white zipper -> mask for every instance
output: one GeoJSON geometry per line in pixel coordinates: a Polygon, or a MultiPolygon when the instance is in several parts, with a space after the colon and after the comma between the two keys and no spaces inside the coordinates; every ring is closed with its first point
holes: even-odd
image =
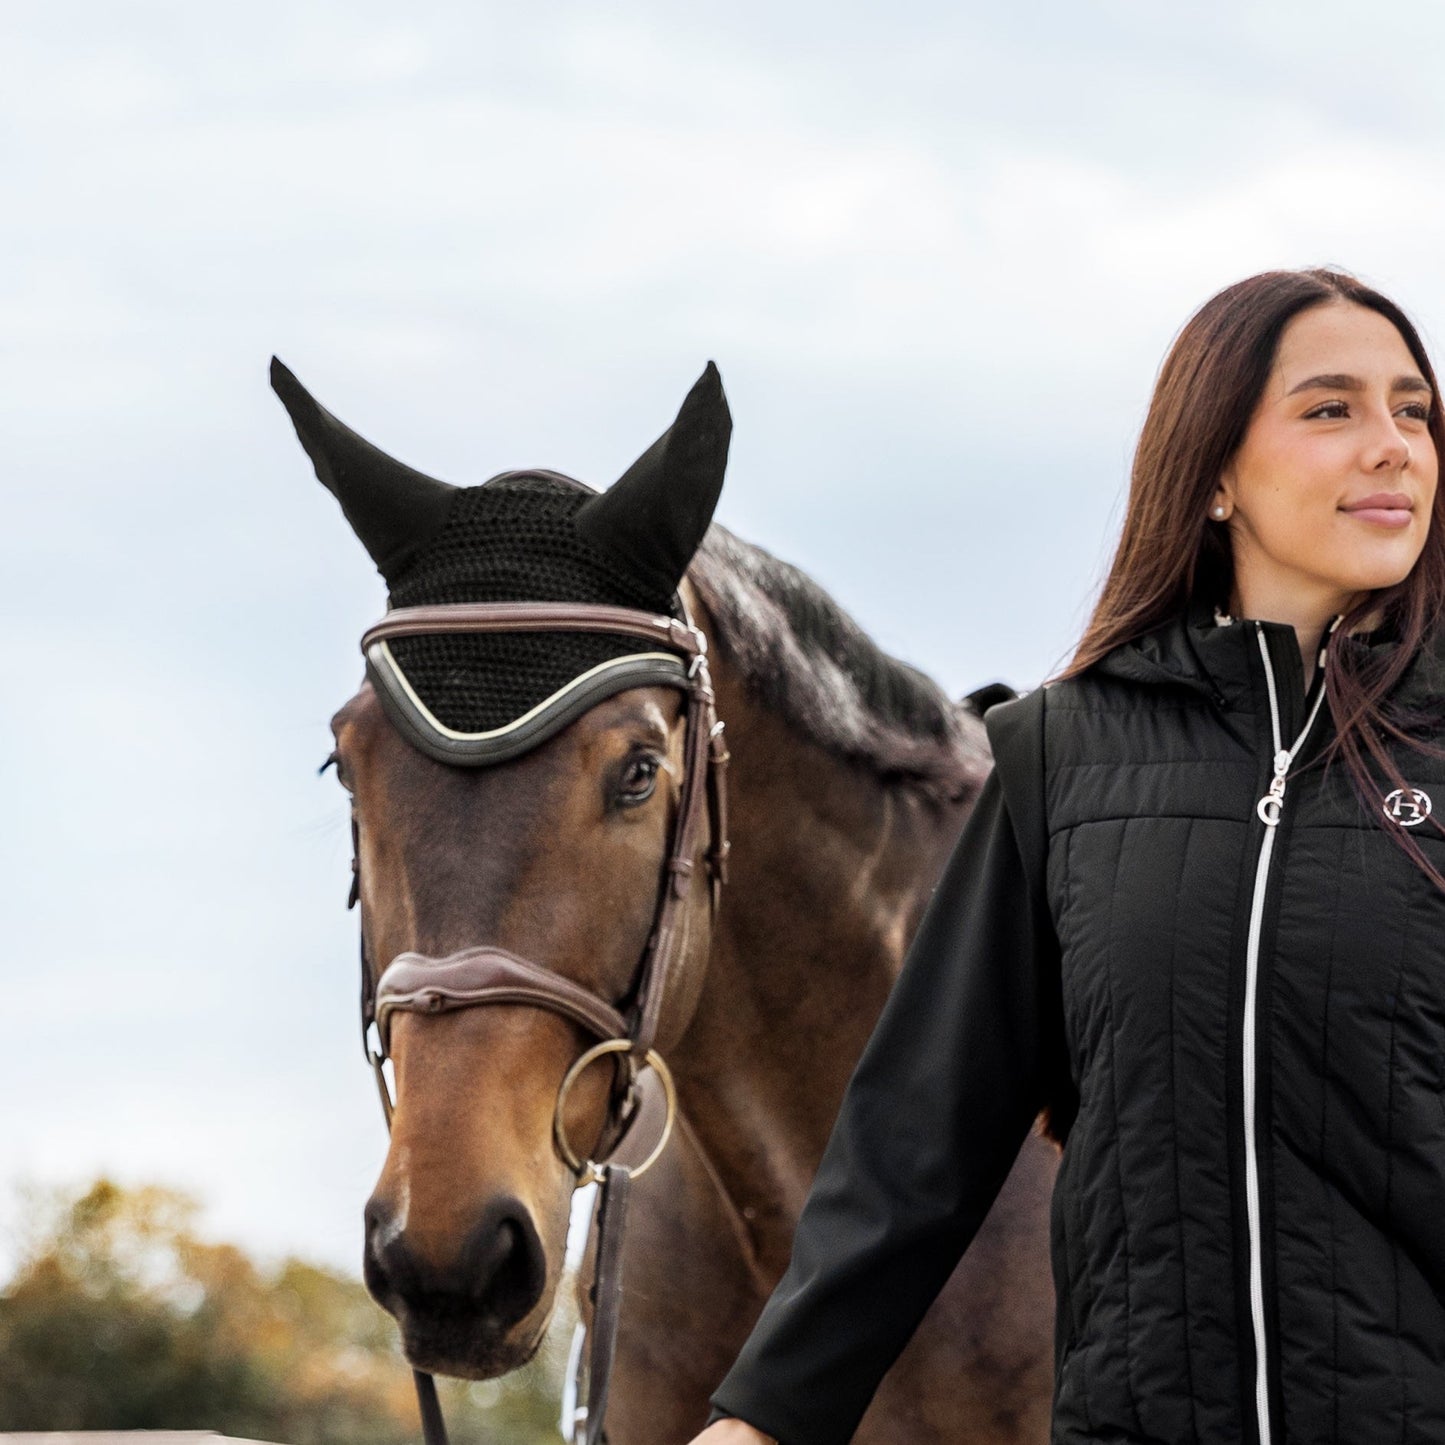
{"type": "MultiPolygon", "coordinates": [[[[1276,684],[1262,625],[1256,621],[1256,636],[1265,670],[1271,718],[1274,773],[1266,793],[1255,806],[1266,827],[1257,863],[1248,931],[1243,1026],[1243,1109],[1246,1195],[1249,1251],[1249,1290],[1256,1365],[1255,1398],[1259,1445],[1271,1445],[1262,1271],[1259,1174],[1256,1131],[1257,1072],[1256,1010],[1260,937],[1269,868],[1290,765],[1311,731],[1325,697],[1323,677],[1314,703],[1297,738],[1287,751],[1283,746],[1276,684]]],[[[1327,642],[1341,618],[1336,617],[1326,632],[1316,667],[1323,672],[1327,642]]]]}

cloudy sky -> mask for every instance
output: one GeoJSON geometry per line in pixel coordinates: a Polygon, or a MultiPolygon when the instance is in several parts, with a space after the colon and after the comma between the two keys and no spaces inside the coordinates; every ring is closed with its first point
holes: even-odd
{"type": "MultiPolygon", "coordinates": [[[[1395,293],[1437,339],[1445,325],[1444,9],[1429,6],[1386,17],[1332,0],[1291,3],[788,4],[418,4],[252,0],[248,5],[11,0],[0,12],[0,405],[4,460],[1,882],[5,1024],[0,1061],[0,1183],[83,1181],[100,1170],[194,1188],[217,1229],[264,1251],[296,1250],[352,1267],[384,1135],[355,1035],[355,918],[344,911],[348,846],[340,791],[313,774],[329,748],[326,721],[359,680],[358,633],[383,607],[382,585],[308,466],[264,377],[273,350],[336,412],[409,463],[458,483],[522,464],[552,466],[604,486],[662,429],[708,357],[720,364],[737,423],[721,521],[814,574],[886,646],[960,692],[999,677],[1029,687],[1059,663],[1077,633],[1119,517],[1121,482],[1159,357],[1188,313],[1218,286],[1264,267],[1339,262],[1395,293]]],[[[0,1210],[0,1267],[14,1245],[0,1210]]]]}

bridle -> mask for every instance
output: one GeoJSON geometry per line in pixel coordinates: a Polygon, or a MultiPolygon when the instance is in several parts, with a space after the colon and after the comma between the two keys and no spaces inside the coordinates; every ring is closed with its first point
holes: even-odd
{"type": "MultiPolygon", "coordinates": [[[[676,1114],[676,1094],[670,1071],[656,1047],[669,988],[687,938],[684,914],[706,825],[710,908],[715,916],[727,874],[726,744],[709,673],[706,638],[683,606],[682,618],[601,604],[510,602],[448,604],[394,609],[362,636],[363,653],[390,639],[446,633],[577,631],[627,635],[680,654],[687,660],[673,683],[685,691],[684,775],[665,867],[661,898],[628,997],[618,1006],[539,963],[489,944],[476,945],[437,959],[404,951],[373,981],[363,928],[361,1010],[364,1047],[375,1076],[388,1129],[394,1107],[383,1066],[389,1055],[391,1018],[396,1012],[437,1013],[492,1004],[527,1005],[558,1013],[595,1039],[563,1077],[554,1110],[553,1145],[580,1185],[599,1182],[596,1253],[585,1408],[576,1409],[570,1432],[575,1445],[600,1445],[615,1345],[621,1294],[622,1241],[632,1182],[662,1154],[676,1114]],[[563,1112],[573,1085],[590,1064],[608,1056],[618,1065],[596,1159],[578,1152],[567,1137],[563,1112]],[[613,1158],[639,1113],[637,1084],[640,1068],[651,1068],[662,1087],[666,1109],[660,1137],[642,1162],[630,1166],[613,1158]]],[[[413,1371],[427,1445],[446,1445],[446,1433],[431,1375],[413,1371]]],[[[360,898],[360,858],[354,813],[351,906],[360,898]]]]}

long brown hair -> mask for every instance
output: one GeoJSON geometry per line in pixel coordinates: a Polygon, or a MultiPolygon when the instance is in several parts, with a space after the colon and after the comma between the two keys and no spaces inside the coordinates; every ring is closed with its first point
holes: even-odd
{"type": "MultiPolygon", "coordinates": [[[[1116,646],[1141,636],[1185,609],[1197,594],[1227,607],[1234,577],[1229,529],[1208,519],[1207,509],[1220,477],[1241,443],[1274,365],[1280,337],[1291,319],[1309,308],[1342,301],[1372,309],[1394,324],[1432,390],[1428,427],[1439,461],[1445,466],[1445,418],[1433,369],[1415,326],[1395,303],[1347,273],[1332,269],[1265,272],[1232,285],[1208,300],[1180,331],[1161,369],[1134,458],[1128,506],[1118,547],[1081,641],[1060,679],[1080,674],[1116,646]]],[[[1384,702],[1445,610],[1445,487],[1437,487],[1424,549],[1408,576],[1393,587],[1369,593],[1343,618],[1338,632],[1347,633],[1379,609],[1382,626],[1400,639],[1376,661],[1370,649],[1330,646],[1324,680],[1335,733],[1323,760],[1342,756],[1357,792],[1372,813],[1379,805],[1367,760],[1372,759],[1396,786],[1409,790],[1382,738],[1389,737],[1438,757],[1445,749],[1423,741],[1409,720],[1390,715],[1384,702]]],[[[1403,847],[1443,890],[1445,881],[1409,834],[1394,828],[1403,847]]]]}

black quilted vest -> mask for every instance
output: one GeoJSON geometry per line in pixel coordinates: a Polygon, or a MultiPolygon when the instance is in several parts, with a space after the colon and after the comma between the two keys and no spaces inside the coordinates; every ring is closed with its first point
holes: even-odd
{"type": "MultiPolygon", "coordinates": [[[[1275,753],[1267,672],[1273,672],[1284,747],[1293,744],[1309,711],[1293,629],[1273,623],[1218,624],[1203,606],[1116,652],[1085,674],[1004,706],[1041,720],[1046,900],[1061,944],[1064,1029],[1077,1102],[1054,1197],[1054,1270],[1058,1293],[1055,1441],[1369,1445],[1372,1441],[1445,1443],[1445,899],[1390,837],[1389,806],[1443,871],[1445,838],[1430,820],[1414,824],[1430,803],[1445,819],[1445,762],[1397,752],[1406,780],[1425,794],[1360,803],[1340,763],[1325,776],[1315,761],[1333,729],[1326,706],[1291,764],[1267,856],[1259,803],[1269,791],[1275,753]]],[[[1402,707],[1438,705],[1445,691],[1439,643],[1423,648],[1393,698],[1402,707]]],[[[1389,639],[1335,639],[1330,646],[1391,646],[1389,639]]]]}

